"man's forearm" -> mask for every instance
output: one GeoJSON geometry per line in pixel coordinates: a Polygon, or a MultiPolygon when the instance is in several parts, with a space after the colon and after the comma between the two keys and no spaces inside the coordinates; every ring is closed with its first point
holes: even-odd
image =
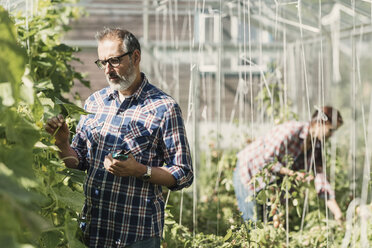
{"type": "MultiPolygon", "coordinates": [[[[164,186],[171,187],[176,185],[176,181],[172,174],[165,168],[161,167],[152,167],[151,179],[148,181],[154,184],[156,184],[164,186]]],[[[145,173],[146,171],[146,166],[140,164],[138,171],[137,177],[139,177],[145,173]]]]}
{"type": "Polygon", "coordinates": [[[66,166],[66,167],[75,169],[78,168],[79,162],[78,157],[75,151],[71,148],[69,143],[65,143],[63,144],[56,144],[59,149],[60,149],[59,156],[64,162],[66,166]]]}
{"type": "Polygon", "coordinates": [[[152,180],[150,180],[150,182],[161,185],[169,187],[172,187],[176,185],[176,181],[172,174],[165,168],[161,167],[157,167],[153,168],[153,173],[152,180]]]}

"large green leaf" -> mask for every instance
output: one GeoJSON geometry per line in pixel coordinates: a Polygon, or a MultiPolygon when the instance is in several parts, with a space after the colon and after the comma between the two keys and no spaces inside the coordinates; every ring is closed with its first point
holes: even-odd
{"type": "Polygon", "coordinates": [[[86,173],[80,170],[70,169],[67,168],[63,170],[58,172],[57,173],[65,175],[70,177],[72,181],[72,182],[77,183],[83,183],[86,176],[86,173]]]}
{"type": "Polygon", "coordinates": [[[65,103],[57,98],[55,98],[55,103],[63,106],[66,110],[69,116],[71,116],[75,114],[84,115],[90,114],[90,113],[79,107],[73,104],[65,103]]]}
{"type": "Polygon", "coordinates": [[[23,76],[27,59],[27,53],[25,49],[18,45],[15,27],[7,12],[0,6],[0,83],[8,82],[12,83],[14,89],[18,89],[21,81],[21,77],[23,76]]]}
{"type": "Polygon", "coordinates": [[[25,189],[25,188],[21,187],[19,183],[11,177],[6,176],[2,174],[0,174],[0,199],[3,195],[7,198],[11,198],[18,201],[19,202],[25,204],[30,204],[35,198],[36,200],[39,196],[35,193],[30,192],[25,189]]]}
{"type": "Polygon", "coordinates": [[[33,170],[32,167],[33,157],[32,148],[26,149],[25,149],[21,146],[16,146],[7,147],[0,145],[0,161],[4,163],[7,167],[13,171],[17,177],[24,177],[33,178],[34,176],[33,170]]]}
{"type": "Polygon", "coordinates": [[[12,108],[8,108],[0,113],[0,126],[5,126],[6,138],[10,141],[15,143],[19,145],[23,145],[25,149],[30,148],[37,142],[40,137],[40,133],[37,126],[35,124],[31,123],[18,113],[12,108]]]}
{"type": "Polygon", "coordinates": [[[70,53],[75,52],[78,50],[74,48],[66,45],[64,44],[60,44],[58,45],[53,47],[53,51],[54,50],[58,52],[66,52],[70,53]]]}
{"type": "Polygon", "coordinates": [[[17,244],[14,236],[15,236],[14,234],[10,233],[4,233],[0,234],[0,247],[15,248],[21,247],[17,244]]]}
{"type": "Polygon", "coordinates": [[[27,68],[25,73],[22,78],[22,81],[23,83],[20,88],[20,96],[22,100],[29,104],[33,104],[34,102],[34,92],[33,88],[34,84],[34,81],[31,75],[30,74],[30,70],[31,69],[27,68]]]}
{"type": "MultiPolygon", "coordinates": [[[[22,233],[24,239],[28,235],[31,240],[41,234],[41,231],[47,229],[51,227],[50,223],[47,221],[35,211],[31,210],[33,207],[29,205],[20,204],[19,201],[14,201],[11,195],[5,196],[1,195],[0,198],[0,234],[21,233],[25,228],[29,231],[22,233]]],[[[9,247],[7,246],[0,246],[1,247],[9,247]]]]}
{"type": "Polygon", "coordinates": [[[61,242],[63,238],[63,234],[58,230],[52,230],[54,231],[50,231],[42,233],[40,240],[40,244],[42,248],[58,247],[58,244],[61,243],[61,242]]]}
{"type": "Polygon", "coordinates": [[[68,212],[65,217],[65,229],[66,237],[69,243],[70,248],[71,247],[82,248],[86,247],[85,245],[78,240],[76,238],[76,233],[78,230],[78,224],[72,217],[68,212]]]}
{"type": "Polygon", "coordinates": [[[82,208],[84,201],[84,194],[76,191],[74,191],[67,186],[63,185],[64,186],[57,186],[53,188],[57,196],[57,200],[60,202],[59,205],[63,204],[64,205],[69,207],[75,211],[80,212],[82,208]]]}
{"type": "MultiPolygon", "coordinates": [[[[13,96],[12,84],[8,82],[4,83],[0,83],[0,103],[3,105],[8,106],[12,106],[15,102],[15,100],[13,96]]],[[[1,57],[0,59],[1,61],[1,57]]]]}

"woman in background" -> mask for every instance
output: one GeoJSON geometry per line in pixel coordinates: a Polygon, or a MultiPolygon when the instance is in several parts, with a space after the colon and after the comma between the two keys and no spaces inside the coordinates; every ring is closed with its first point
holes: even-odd
{"type": "MultiPolygon", "coordinates": [[[[276,126],[264,136],[257,139],[245,147],[242,151],[238,153],[238,159],[233,178],[235,192],[238,202],[238,206],[244,220],[248,220],[257,221],[255,208],[257,207],[253,196],[266,186],[264,178],[255,176],[262,171],[265,166],[271,163],[275,163],[271,166],[270,183],[283,176],[296,176],[296,179],[301,181],[314,179],[315,188],[319,196],[327,199],[327,205],[337,221],[343,217],[341,211],[335,199],[335,194],[329,183],[323,170],[322,161],[322,145],[343,122],[340,112],[332,107],[326,106],[320,109],[315,111],[310,122],[289,121],[280,125],[276,126]],[[290,168],[286,166],[286,159],[290,156],[294,161],[290,168]],[[307,173],[299,172],[299,170],[305,170],[307,173]],[[314,178],[310,173],[314,170],[314,178]]],[[[278,179],[277,183],[282,181],[278,179]]]]}

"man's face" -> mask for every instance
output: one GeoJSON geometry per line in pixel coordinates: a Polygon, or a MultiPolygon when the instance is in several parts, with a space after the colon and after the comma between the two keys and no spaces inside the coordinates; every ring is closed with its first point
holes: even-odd
{"type": "MultiPolygon", "coordinates": [[[[132,84],[135,80],[136,76],[134,64],[132,62],[128,54],[120,58],[120,64],[116,67],[111,66],[108,62],[104,70],[107,81],[112,89],[120,91],[127,90],[132,84]]],[[[123,51],[123,45],[121,41],[117,39],[109,40],[111,39],[106,39],[98,43],[98,56],[100,60],[106,60],[110,58],[117,57],[125,53],[127,51],[123,51]]]]}

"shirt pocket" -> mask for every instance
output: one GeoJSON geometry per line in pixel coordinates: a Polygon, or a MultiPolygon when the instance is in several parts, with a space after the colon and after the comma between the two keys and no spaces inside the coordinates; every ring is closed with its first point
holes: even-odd
{"type": "Polygon", "coordinates": [[[104,122],[97,119],[91,119],[86,122],[87,129],[87,137],[92,147],[93,146],[97,146],[99,143],[104,141],[104,138],[101,133],[104,125],[104,122]]]}
{"type": "Polygon", "coordinates": [[[141,154],[143,155],[148,149],[150,144],[150,140],[151,132],[145,127],[137,123],[129,123],[127,127],[126,134],[124,137],[124,141],[127,145],[129,149],[134,156],[141,154]]]}

